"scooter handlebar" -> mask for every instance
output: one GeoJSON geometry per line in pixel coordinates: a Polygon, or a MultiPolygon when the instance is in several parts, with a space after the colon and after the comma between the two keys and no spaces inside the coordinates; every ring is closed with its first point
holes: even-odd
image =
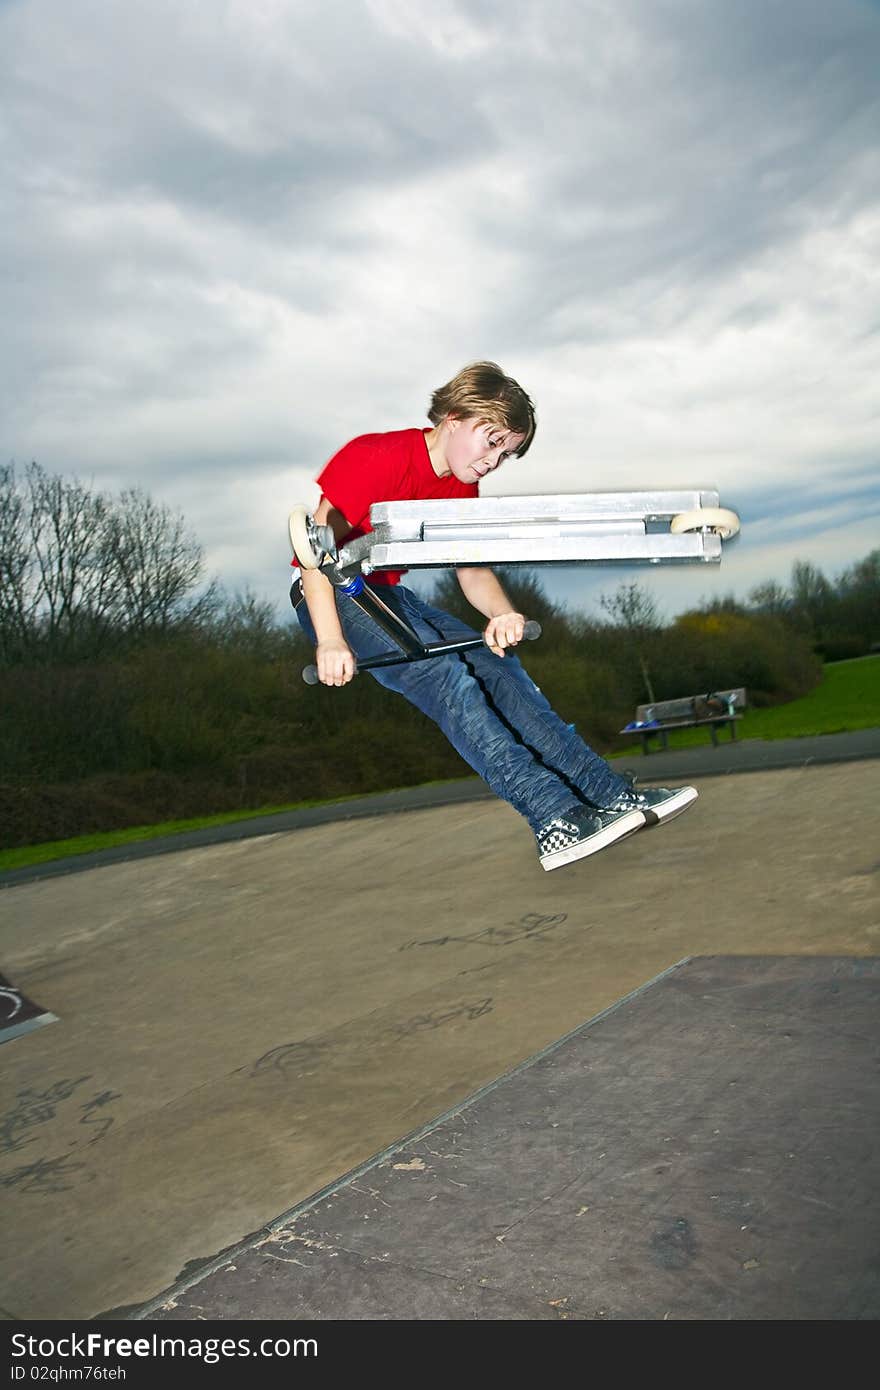
{"type": "MultiPolygon", "coordinates": [[[[523,634],[524,640],[536,640],[541,636],[542,630],[540,623],[534,620],[530,620],[525,623],[523,634]]],[[[319,681],[317,668],[314,664],[303,668],[302,675],[304,682],[310,685],[316,685],[319,681]]],[[[478,644],[477,639],[473,639],[468,645],[473,646],[478,644]]],[[[407,659],[402,655],[401,663],[407,659]]],[[[428,651],[426,657],[432,655],[428,651]]],[[[485,638],[479,640],[485,641],[485,638]]]]}

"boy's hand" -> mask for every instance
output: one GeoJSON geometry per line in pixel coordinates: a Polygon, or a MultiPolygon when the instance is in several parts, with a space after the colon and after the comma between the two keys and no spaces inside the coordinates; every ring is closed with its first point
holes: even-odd
{"type": "Polygon", "coordinates": [[[317,643],[316,650],[316,663],[319,679],[322,683],[333,686],[341,686],[353,680],[356,667],[356,660],[350,647],[343,640],[330,640],[317,643]]]}
{"type": "Polygon", "coordinates": [[[525,618],[522,614],[514,612],[508,612],[496,616],[489,621],[484,633],[484,640],[494,654],[503,657],[506,648],[517,645],[523,638],[525,618]]]}

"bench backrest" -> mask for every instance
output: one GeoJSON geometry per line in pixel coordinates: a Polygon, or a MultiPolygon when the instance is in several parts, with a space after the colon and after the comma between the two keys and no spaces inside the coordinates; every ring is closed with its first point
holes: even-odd
{"type": "Polygon", "coordinates": [[[731,706],[738,712],[746,708],[746,688],[727,689],[700,695],[638,705],[636,712],[636,721],[645,722],[652,720],[664,721],[673,720],[690,720],[696,718],[710,718],[714,714],[725,714],[731,706]]]}

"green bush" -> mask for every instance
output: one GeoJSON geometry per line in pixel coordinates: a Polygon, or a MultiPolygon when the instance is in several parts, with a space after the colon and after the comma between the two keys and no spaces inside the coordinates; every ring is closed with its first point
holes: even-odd
{"type": "Polygon", "coordinates": [[[751,705],[766,705],[791,700],[810,691],[821,678],[821,664],[807,640],[776,619],[731,612],[689,613],[679,616],[664,634],[664,640],[655,650],[652,672],[657,700],[744,686],[751,705]]]}
{"type": "MultiPolygon", "coordinates": [[[[7,667],[0,685],[0,753],[4,775],[0,793],[0,843],[5,848],[155,822],[363,793],[471,774],[436,725],[365,674],[343,689],[305,686],[300,673],[313,654],[297,629],[270,631],[259,613],[250,639],[241,612],[236,623],[147,642],[110,662],[7,667]]],[[[808,638],[772,616],[729,607],[683,615],[667,627],[629,629],[573,618],[544,600],[534,581],[516,593],[515,602],[543,623],[542,638],[519,649],[522,662],[558,714],[601,753],[620,746],[618,732],[647,698],[646,677],[658,700],[744,684],[752,706],[790,700],[813,688],[822,670],[808,638]]]]}
{"type": "Polygon", "coordinates": [[[844,633],[838,634],[822,634],[815,644],[816,655],[825,663],[856,658],[869,654],[870,648],[869,641],[864,637],[844,633]]]}

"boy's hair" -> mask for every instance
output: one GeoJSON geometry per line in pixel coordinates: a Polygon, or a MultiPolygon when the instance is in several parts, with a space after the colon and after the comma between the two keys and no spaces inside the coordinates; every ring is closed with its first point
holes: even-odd
{"type": "Polygon", "coordinates": [[[494,362],[478,361],[468,365],[446,384],[433,392],[427,417],[434,426],[438,425],[449,415],[462,419],[477,419],[524,436],[523,442],[516,453],[521,457],[526,453],[534,437],[536,426],[534,404],[521,386],[494,362]]]}

